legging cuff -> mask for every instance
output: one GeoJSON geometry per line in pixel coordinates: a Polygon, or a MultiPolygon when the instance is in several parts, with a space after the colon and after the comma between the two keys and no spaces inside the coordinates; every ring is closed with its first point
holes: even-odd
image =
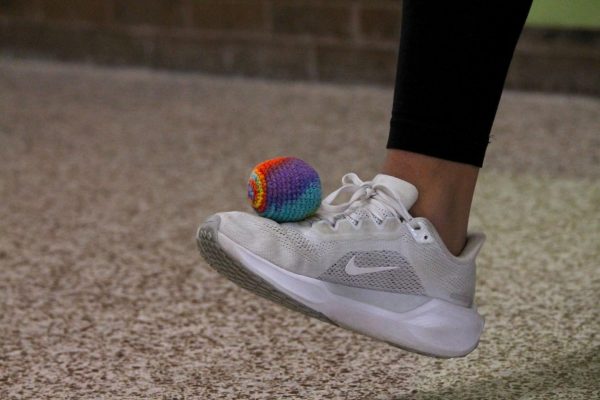
{"type": "Polygon", "coordinates": [[[446,160],[473,165],[480,168],[482,167],[489,140],[482,140],[480,135],[472,135],[473,139],[467,141],[458,139],[460,138],[470,137],[463,132],[459,133],[448,131],[443,132],[438,128],[427,126],[411,120],[400,118],[395,118],[390,123],[390,133],[387,144],[387,149],[398,149],[426,155],[446,160]]]}

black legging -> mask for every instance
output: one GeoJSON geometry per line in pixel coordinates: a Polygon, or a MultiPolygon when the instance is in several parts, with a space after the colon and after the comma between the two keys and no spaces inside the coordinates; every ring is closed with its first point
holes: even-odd
{"type": "Polygon", "coordinates": [[[532,0],[477,1],[447,1],[404,0],[399,56],[389,138],[387,147],[400,149],[482,167],[489,136],[513,52],[530,8],[532,0]]]}

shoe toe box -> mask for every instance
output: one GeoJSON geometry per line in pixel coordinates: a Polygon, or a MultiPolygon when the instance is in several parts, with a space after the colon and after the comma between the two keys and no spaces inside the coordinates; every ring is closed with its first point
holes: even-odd
{"type": "Polygon", "coordinates": [[[272,220],[248,213],[236,211],[219,213],[210,217],[203,225],[210,224],[214,230],[223,235],[240,246],[266,260],[278,266],[297,273],[306,273],[314,268],[310,266],[317,261],[321,249],[319,245],[309,238],[303,230],[295,223],[280,224],[272,220]]]}

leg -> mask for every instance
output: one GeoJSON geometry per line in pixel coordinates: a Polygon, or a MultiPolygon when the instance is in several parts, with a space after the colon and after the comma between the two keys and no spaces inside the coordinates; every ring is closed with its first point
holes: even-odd
{"type": "Polygon", "coordinates": [[[468,221],[471,204],[479,169],[472,165],[446,160],[422,154],[393,149],[388,151],[383,169],[386,174],[398,177],[414,184],[419,191],[419,198],[411,209],[411,215],[428,218],[436,228],[446,246],[454,255],[458,255],[465,245],[468,221]]]}
{"type": "Polygon", "coordinates": [[[409,181],[419,189],[419,198],[411,210],[413,215],[428,218],[436,227],[450,251],[459,254],[465,243],[470,207],[479,169],[482,165],[491,129],[512,55],[530,7],[532,0],[514,0],[502,2],[435,2],[404,0],[401,43],[387,155],[383,168],[384,173],[409,181]]]}
{"type": "Polygon", "coordinates": [[[388,154],[384,171],[365,183],[354,173],[344,175],[341,187],[323,200],[319,214],[305,221],[281,223],[246,213],[230,212],[214,214],[198,230],[197,243],[205,259],[219,272],[241,286],[294,310],[416,352],[443,357],[464,356],[475,349],[483,329],[483,319],[474,307],[476,266],[475,259],[484,241],[484,235],[472,233],[464,244],[471,199],[511,55],[529,6],[526,0],[509,0],[509,4],[442,2],[431,9],[432,1],[404,0],[404,20],[388,154]],[[455,254],[461,252],[461,258],[449,256],[447,246],[455,254]],[[414,215],[427,218],[414,220],[408,210],[414,215]]]}

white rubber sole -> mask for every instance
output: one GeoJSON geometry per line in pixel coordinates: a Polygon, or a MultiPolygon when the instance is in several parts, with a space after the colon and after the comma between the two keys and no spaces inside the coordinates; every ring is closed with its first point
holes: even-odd
{"type": "Polygon", "coordinates": [[[233,281],[249,290],[303,313],[389,343],[407,350],[431,356],[446,358],[465,356],[476,348],[485,322],[474,308],[466,308],[433,298],[409,311],[403,312],[395,312],[333,293],[329,290],[327,282],[293,273],[275,265],[240,246],[213,227],[205,225],[198,230],[198,244],[201,252],[213,267],[233,281]]]}

